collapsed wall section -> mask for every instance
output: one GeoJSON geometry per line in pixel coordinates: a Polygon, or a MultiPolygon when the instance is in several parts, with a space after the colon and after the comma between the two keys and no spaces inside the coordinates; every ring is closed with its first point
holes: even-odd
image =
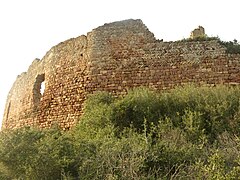
{"type": "Polygon", "coordinates": [[[5,109],[2,128],[12,129],[28,125],[42,127],[49,127],[56,122],[64,129],[68,129],[73,126],[82,114],[83,103],[88,95],[97,91],[107,91],[117,95],[126,94],[128,90],[135,87],[144,86],[159,90],[175,88],[175,86],[190,83],[213,86],[217,84],[222,84],[239,85],[240,81],[240,55],[225,54],[226,49],[220,45],[217,41],[185,42],[164,42],[156,40],[154,36],[140,20],[127,20],[103,25],[91,31],[87,35],[71,39],[59,44],[51,49],[42,60],[35,60],[29,68],[27,72],[18,77],[9,93],[5,109]],[[45,83],[45,89],[42,95],[40,90],[43,83],[45,83]]]}

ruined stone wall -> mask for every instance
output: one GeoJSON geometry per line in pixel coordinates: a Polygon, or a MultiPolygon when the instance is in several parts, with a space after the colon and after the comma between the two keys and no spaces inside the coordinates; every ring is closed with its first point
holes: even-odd
{"type": "Polygon", "coordinates": [[[140,20],[127,20],[113,23],[106,24],[93,30],[84,36],[68,40],[52,48],[45,56],[42,60],[35,60],[29,68],[29,70],[18,77],[9,93],[6,105],[3,122],[3,128],[14,128],[26,125],[34,125],[42,127],[49,127],[55,122],[59,123],[63,129],[68,129],[74,125],[81,115],[84,101],[87,95],[96,91],[108,91],[117,95],[124,94],[133,87],[144,86],[159,90],[175,88],[174,86],[193,82],[201,85],[202,84],[214,85],[219,84],[231,84],[238,85],[240,82],[240,56],[226,54],[225,49],[216,41],[188,42],[163,42],[156,40],[154,36],[140,20]],[[40,85],[44,80],[46,88],[43,95],[40,94],[40,85]]]}
{"type": "Polygon", "coordinates": [[[55,122],[59,123],[64,128],[68,128],[73,125],[75,120],[81,113],[82,103],[85,98],[84,86],[86,79],[88,58],[87,47],[87,40],[86,36],[80,36],[80,37],[63,42],[52,48],[45,56],[42,60],[35,60],[29,68],[28,71],[20,75],[16,80],[8,95],[3,121],[3,128],[13,128],[27,125],[45,127],[49,127],[55,122]],[[42,96],[40,93],[40,87],[43,80],[45,83],[45,90],[42,96]]]}

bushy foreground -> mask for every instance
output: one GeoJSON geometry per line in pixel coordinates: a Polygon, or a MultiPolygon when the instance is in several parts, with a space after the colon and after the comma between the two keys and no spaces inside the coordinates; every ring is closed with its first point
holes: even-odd
{"type": "Polygon", "coordinates": [[[161,179],[238,179],[240,175],[240,89],[221,86],[213,88],[188,86],[162,93],[158,93],[142,88],[135,89],[123,98],[115,98],[108,94],[103,92],[90,96],[86,102],[83,115],[76,127],[65,133],[57,127],[50,129],[41,130],[32,128],[24,128],[11,131],[5,131],[0,133],[0,179],[21,179],[32,180],[45,179],[49,180],[64,179],[161,179]]]}

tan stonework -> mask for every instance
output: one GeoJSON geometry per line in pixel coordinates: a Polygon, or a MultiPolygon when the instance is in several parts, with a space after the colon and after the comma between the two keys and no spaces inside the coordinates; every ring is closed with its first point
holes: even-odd
{"type": "Polygon", "coordinates": [[[30,65],[28,71],[18,76],[9,93],[6,103],[2,127],[4,129],[11,129],[26,126],[50,127],[53,123],[57,123],[64,129],[70,129],[78,120],[82,113],[83,105],[87,95],[99,91],[107,91],[117,95],[125,94],[130,89],[140,86],[145,86],[156,90],[170,89],[176,86],[191,83],[212,85],[221,84],[240,84],[240,56],[226,54],[225,49],[216,41],[186,42],[164,42],[156,40],[154,36],[140,20],[126,20],[103,25],[93,30],[86,35],[70,39],[51,48],[41,60],[37,59],[30,65]],[[45,83],[45,92],[41,94],[40,89],[43,82],[45,83]]]}
{"type": "Polygon", "coordinates": [[[197,27],[199,28],[194,29],[191,33],[190,38],[192,39],[200,37],[206,37],[205,31],[203,27],[201,26],[197,27]]]}

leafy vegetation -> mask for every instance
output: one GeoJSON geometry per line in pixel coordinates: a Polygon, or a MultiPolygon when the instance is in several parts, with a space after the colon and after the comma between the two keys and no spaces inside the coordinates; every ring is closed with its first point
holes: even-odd
{"type": "Polygon", "coordinates": [[[232,40],[234,41],[226,41],[228,42],[223,41],[219,41],[220,44],[226,47],[227,51],[226,52],[230,54],[240,54],[240,45],[236,39],[232,40]]]}
{"type": "Polygon", "coordinates": [[[199,37],[189,38],[185,38],[179,41],[180,42],[189,42],[204,41],[209,41],[216,40],[220,40],[220,38],[219,37],[215,37],[203,36],[197,36],[199,37]]]}
{"type": "Polygon", "coordinates": [[[225,47],[226,49],[226,53],[233,54],[240,54],[240,46],[239,42],[235,39],[232,41],[223,41],[218,37],[213,37],[203,36],[199,36],[201,37],[191,38],[183,39],[178,42],[189,42],[204,41],[208,41],[217,40],[219,44],[225,47]]]}
{"type": "Polygon", "coordinates": [[[240,87],[233,88],[222,86],[213,88],[188,86],[182,88],[180,87],[167,92],[157,93],[144,88],[139,88],[129,92],[125,97],[115,98],[104,91],[90,96],[86,102],[84,113],[79,122],[72,130],[64,132],[57,127],[41,130],[28,127],[10,131],[3,131],[0,135],[0,179],[24,179],[29,180],[48,179],[63,179],[67,180],[74,179],[238,179],[240,175],[240,87]]]}

